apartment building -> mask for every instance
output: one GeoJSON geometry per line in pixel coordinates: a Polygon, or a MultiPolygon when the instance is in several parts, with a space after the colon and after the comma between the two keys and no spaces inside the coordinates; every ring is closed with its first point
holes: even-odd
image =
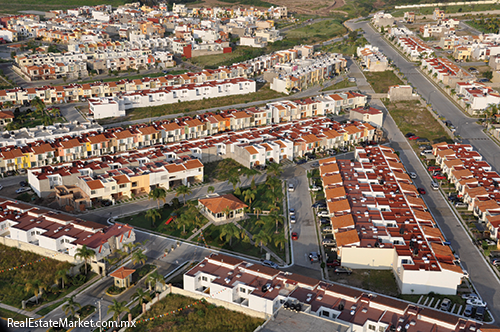
{"type": "Polygon", "coordinates": [[[409,58],[413,61],[417,61],[417,60],[429,58],[434,52],[434,50],[418,37],[402,35],[397,38],[396,43],[409,58]]]}
{"type": "Polygon", "coordinates": [[[382,11],[383,12],[378,12],[374,14],[371,20],[374,25],[378,27],[390,27],[394,25],[396,21],[394,17],[389,13],[385,13],[382,11]]]}
{"type": "Polygon", "coordinates": [[[415,22],[415,13],[413,12],[405,12],[404,15],[404,19],[407,23],[411,24],[415,22]]]}
{"type": "Polygon", "coordinates": [[[349,327],[338,331],[351,331],[355,332],[368,331],[432,331],[437,329],[447,332],[462,330],[466,332],[480,331],[482,324],[459,316],[378,294],[374,294],[339,284],[335,284],[296,274],[282,271],[221,254],[211,254],[183,275],[184,289],[200,296],[213,298],[244,309],[248,309],[269,315],[275,314],[285,303],[299,304],[301,312],[344,325],[349,327]]]}
{"type": "Polygon", "coordinates": [[[500,94],[495,90],[481,83],[475,82],[458,82],[456,85],[456,92],[462,99],[465,104],[466,109],[472,114],[476,114],[480,113],[492,105],[498,105],[500,102],[500,94]]]}
{"type": "Polygon", "coordinates": [[[357,47],[357,56],[361,62],[361,66],[368,71],[379,72],[388,70],[389,64],[388,59],[380,52],[378,48],[371,45],[366,45],[363,47],[357,47]]]}
{"type": "Polygon", "coordinates": [[[135,233],[132,227],[117,223],[111,226],[106,226],[92,222],[82,220],[74,216],[54,212],[18,202],[1,199],[0,206],[2,213],[0,217],[0,241],[4,244],[17,247],[23,250],[30,251],[59,260],[65,260],[82,265],[83,259],[74,256],[78,249],[84,246],[94,251],[95,256],[91,258],[91,265],[95,272],[102,274],[106,265],[102,260],[117,250],[124,250],[126,244],[135,242],[135,233]]]}
{"type": "Polygon", "coordinates": [[[486,162],[482,160],[482,156],[476,151],[474,151],[472,146],[467,144],[456,144],[441,143],[433,145],[433,153],[436,158],[436,164],[442,168],[442,172],[455,187],[463,201],[468,206],[468,210],[473,212],[480,222],[485,223],[490,233],[490,237],[497,242],[499,238],[500,195],[498,191],[498,184],[500,181],[500,176],[497,172],[493,171],[491,166],[486,162]]]}
{"type": "Polygon", "coordinates": [[[469,81],[474,78],[466,71],[452,62],[448,59],[444,58],[430,58],[426,59],[423,59],[421,65],[421,69],[426,72],[436,80],[438,81],[442,81],[444,85],[455,86],[459,82],[465,82],[469,81]]]}
{"type": "Polygon", "coordinates": [[[393,149],[380,146],[374,146],[365,148],[355,148],[355,160],[339,160],[331,158],[320,161],[320,175],[323,183],[328,211],[332,226],[336,249],[343,265],[355,269],[383,269],[392,270],[401,292],[405,294],[425,294],[432,292],[443,294],[456,294],[457,286],[461,284],[464,275],[460,266],[454,263],[455,258],[450,248],[444,244],[444,238],[411,180],[393,149]]]}

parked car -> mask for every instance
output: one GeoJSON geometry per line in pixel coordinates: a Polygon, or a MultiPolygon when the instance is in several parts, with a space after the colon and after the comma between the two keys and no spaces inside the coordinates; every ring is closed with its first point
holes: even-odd
{"type": "Polygon", "coordinates": [[[328,267],[336,267],[341,265],[341,264],[340,260],[334,260],[331,262],[327,262],[326,265],[328,267]]]}
{"type": "Polygon", "coordinates": [[[271,261],[267,260],[262,260],[261,263],[262,265],[270,267],[277,269],[279,268],[278,264],[275,263],[271,261]]]}
{"type": "Polygon", "coordinates": [[[443,299],[440,306],[440,310],[447,311],[449,311],[451,308],[451,300],[447,298],[446,298],[444,299],[443,299]]]}
{"type": "Polygon", "coordinates": [[[296,218],[295,215],[291,215],[290,218],[290,223],[292,223],[292,224],[296,222],[296,218]]]}
{"type": "Polygon", "coordinates": [[[105,206],[110,206],[112,205],[112,201],[107,199],[103,199],[102,201],[101,199],[101,203],[105,206]]]}
{"type": "Polygon", "coordinates": [[[290,208],[289,210],[289,214],[291,215],[295,215],[295,209],[294,208],[290,208]]]}
{"type": "Polygon", "coordinates": [[[476,309],[475,318],[479,320],[483,320],[483,319],[485,312],[485,307],[477,307],[476,309]]]}
{"type": "Polygon", "coordinates": [[[426,169],[430,172],[439,171],[443,170],[440,167],[436,166],[430,166],[426,169]]]}
{"type": "Polygon", "coordinates": [[[322,190],[322,188],[317,186],[311,186],[309,189],[309,191],[318,191],[322,190]]]}
{"type": "Polygon", "coordinates": [[[406,134],[405,133],[405,137],[407,137],[407,138],[415,136],[413,133],[409,132],[406,134]]]}
{"type": "Polygon", "coordinates": [[[492,260],[492,265],[496,266],[500,266],[500,259],[496,259],[492,260]]]}
{"type": "Polygon", "coordinates": [[[476,294],[472,293],[466,293],[461,295],[461,298],[465,300],[474,299],[478,299],[478,296],[476,294]]]}
{"type": "Polygon", "coordinates": [[[0,190],[4,189],[3,188],[3,187],[0,183],[0,190]]]}
{"type": "Polygon", "coordinates": [[[22,181],[18,184],[22,187],[25,187],[29,184],[25,181],[22,181]]]}
{"type": "Polygon", "coordinates": [[[438,174],[434,174],[432,177],[437,180],[442,180],[446,179],[446,176],[445,176],[440,173],[436,173],[438,174]]]}
{"type": "Polygon", "coordinates": [[[464,313],[463,313],[465,317],[471,317],[472,315],[473,310],[473,306],[469,304],[465,307],[464,313]]]}
{"type": "Polygon", "coordinates": [[[331,238],[323,238],[322,243],[322,245],[326,246],[330,246],[335,245],[335,241],[331,238]]]}
{"type": "Polygon", "coordinates": [[[407,138],[410,140],[417,140],[421,137],[417,136],[412,136],[407,138]]]}
{"type": "Polygon", "coordinates": [[[419,138],[418,140],[417,138],[417,143],[429,143],[429,140],[426,138],[419,138]]]}
{"type": "Polygon", "coordinates": [[[317,161],[313,163],[312,162],[311,167],[317,168],[315,167],[319,167],[319,162],[317,161]]]}
{"type": "Polygon", "coordinates": [[[315,262],[319,261],[319,253],[315,252],[310,252],[309,254],[309,258],[311,262],[315,262]]]}
{"type": "Polygon", "coordinates": [[[326,208],[326,204],[323,202],[317,201],[319,202],[315,202],[312,206],[312,208],[326,208]]]}
{"type": "Polygon", "coordinates": [[[332,232],[332,226],[330,225],[328,225],[324,227],[323,226],[322,231],[323,233],[328,232],[332,232]]]}
{"type": "Polygon", "coordinates": [[[294,185],[293,184],[289,184],[288,189],[289,192],[294,192],[294,185]]]}
{"type": "Polygon", "coordinates": [[[429,155],[432,154],[432,150],[428,149],[424,149],[426,150],[422,150],[420,153],[421,156],[429,155]]]}
{"type": "Polygon", "coordinates": [[[463,202],[457,202],[455,205],[456,208],[467,208],[468,206],[468,204],[463,202]]]}
{"type": "Polygon", "coordinates": [[[419,194],[424,195],[426,194],[426,192],[424,188],[418,188],[417,190],[419,194]]]}
{"type": "Polygon", "coordinates": [[[417,178],[417,174],[414,172],[408,172],[408,174],[411,179],[415,179],[417,178]]]}
{"type": "Polygon", "coordinates": [[[20,187],[22,188],[18,188],[15,193],[18,194],[26,192],[31,190],[31,188],[29,187],[20,187]]]}
{"type": "Polygon", "coordinates": [[[351,268],[339,266],[334,269],[334,271],[337,275],[342,274],[346,274],[350,275],[352,272],[351,268]]]}
{"type": "Polygon", "coordinates": [[[292,232],[292,236],[291,234],[292,240],[298,240],[298,236],[297,232],[292,232]]]}
{"type": "Polygon", "coordinates": [[[448,198],[449,201],[451,202],[455,202],[460,199],[456,196],[458,195],[449,195],[448,198]]]}
{"type": "Polygon", "coordinates": [[[331,225],[331,221],[330,218],[321,218],[320,220],[320,224],[323,225],[331,225]]]}
{"type": "Polygon", "coordinates": [[[296,162],[297,165],[304,164],[308,161],[305,159],[301,159],[296,162]]]}
{"type": "Polygon", "coordinates": [[[431,181],[431,188],[434,190],[439,190],[439,185],[436,181],[432,180],[434,181],[431,181]]]}
{"type": "Polygon", "coordinates": [[[468,299],[466,302],[466,303],[476,307],[486,307],[487,305],[487,303],[477,298],[475,299],[468,299]]]}
{"type": "Polygon", "coordinates": [[[329,216],[329,212],[325,210],[322,210],[318,212],[317,215],[319,217],[327,217],[329,216]]]}

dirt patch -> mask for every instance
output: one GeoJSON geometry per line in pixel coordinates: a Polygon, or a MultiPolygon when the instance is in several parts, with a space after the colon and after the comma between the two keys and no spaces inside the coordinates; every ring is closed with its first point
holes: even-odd
{"type": "MultiPolygon", "coordinates": [[[[265,0],[273,5],[280,6],[286,6],[289,12],[300,14],[322,16],[327,16],[333,12],[337,12],[346,15],[348,14],[343,11],[335,10],[345,5],[345,0],[272,0],[265,0]]],[[[189,7],[198,7],[202,6],[207,7],[216,6],[227,7],[231,7],[229,3],[216,0],[204,0],[200,3],[189,5],[189,7]]],[[[232,7],[244,6],[243,5],[235,4],[232,7]]]]}

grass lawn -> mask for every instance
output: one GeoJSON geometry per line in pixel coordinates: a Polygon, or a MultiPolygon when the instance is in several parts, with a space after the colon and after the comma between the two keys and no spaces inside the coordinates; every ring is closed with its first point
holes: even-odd
{"type": "MultiPolygon", "coordinates": [[[[39,262],[17,269],[0,273],[0,301],[6,304],[21,308],[21,301],[33,296],[33,291],[26,291],[26,283],[35,280],[39,280],[43,283],[49,285],[54,284],[56,270],[65,269],[70,269],[71,263],[57,261],[52,259],[47,259],[39,262]]],[[[8,269],[14,267],[24,264],[34,262],[44,257],[29,251],[25,251],[12,247],[0,245],[0,270],[8,269]]],[[[60,294],[58,289],[53,289],[57,292],[57,296],[52,297],[46,293],[47,297],[51,301],[65,295],[70,287],[67,286],[60,294]]]]}
{"type": "MultiPolygon", "coordinates": [[[[472,5],[464,5],[450,6],[440,7],[440,9],[444,10],[446,14],[452,13],[469,12],[483,11],[496,10],[500,9],[500,5],[490,4],[476,4],[472,5]]],[[[430,15],[427,19],[431,19],[435,7],[424,7],[422,8],[415,8],[416,15],[430,15]]],[[[398,17],[403,17],[405,11],[408,11],[408,9],[400,9],[402,10],[397,10],[392,13],[393,16],[398,17]]]]}
{"type": "MultiPolygon", "coordinates": [[[[68,9],[75,8],[83,6],[92,6],[101,5],[103,2],[99,0],[76,0],[69,2],[65,0],[15,0],[17,1],[0,0],[0,7],[2,13],[14,13],[18,11],[28,10],[32,10],[45,11],[57,9],[68,9]]],[[[134,2],[127,0],[110,0],[105,2],[115,7],[121,5],[128,2],[134,2]]]]}
{"type": "Polygon", "coordinates": [[[169,331],[184,332],[199,331],[210,332],[229,331],[249,332],[253,331],[264,322],[264,320],[252,317],[204,302],[178,312],[175,314],[164,315],[198,301],[196,299],[173,294],[169,294],[162,300],[153,306],[143,317],[145,319],[155,317],[155,319],[138,323],[136,327],[127,329],[127,331],[139,332],[154,331],[169,331]],[[162,314],[164,317],[157,317],[162,314]]]}
{"type": "Polygon", "coordinates": [[[160,208],[161,217],[155,221],[155,225],[153,228],[152,220],[145,217],[146,211],[141,212],[135,215],[125,217],[117,219],[116,221],[122,223],[129,224],[133,226],[136,226],[150,230],[158,230],[160,227],[160,225],[167,221],[173,211],[173,208],[160,208]]]}
{"type": "Polygon", "coordinates": [[[51,125],[55,123],[62,123],[67,121],[60,113],[59,109],[55,108],[50,108],[43,112],[39,112],[33,107],[30,112],[14,112],[14,118],[13,122],[8,124],[6,127],[9,130],[16,130],[22,128],[29,128],[34,127],[40,125],[51,125]]]}
{"type": "Polygon", "coordinates": [[[399,290],[394,276],[392,270],[378,270],[358,269],[354,269],[350,276],[344,275],[346,274],[337,275],[333,272],[333,268],[329,268],[329,274],[330,280],[345,283],[351,286],[357,287],[391,296],[395,296],[399,295],[399,290]]]}
{"type": "Polygon", "coordinates": [[[305,42],[307,40],[307,44],[314,44],[319,42],[324,41],[343,35],[347,32],[346,28],[342,25],[341,21],[337,19],[328,19],[309,25],[308,25],[287,31],[284,38],[290,41],[294,41],[298,44],[305,42]]]}
{"type": "Polygon", "coordinates": [[[351,87],[355,87],[358,85],[354,82],[350,82],[346,79],[344,79],[344,80],[333,85],[328,86],[328,87],[323,89],[322,91],[328,91],[341,89],[351,87]]]}
{"type": "Polygon", "coordinates": [[[267,84],[255,92],[244,95],[238,95],[214,98],[210,98],[194,101],[189,101],[142,108],[135,108],[127,111],[126,117],[102,119],[97,121],[101,124],[106,124],[120,121],[119,122],[138,119],[153,118],[150,120],[154,121],[154,118],[170,114],[177,114],[188,113],[193,111],[226,106],[236,104],[243,104],[263,100],[273,99],[285,96],[284,94],[271,90],[267,84]]]}
{"type": "MultiPolygon", "coordinates": [[[[203,235],[207,245],[217,247],[228,250],[256,257],[261,258],[265,256],[266,251],[262,250],[262,254],[260,251],[260,248],[253,245],[248,242],[246,242],[240,238],[233,238],[231,244],[220,239],[221,230],[221,226],[211,225],[204,230],[203,235]]],[[[199,238],[194,239],[200,243],[204,244],[203,240],[199,238]]]]}
{"type": "Polygon", "coordinates": [[[251,176],[258,174],[258,171],[253,169],[249,169],[240,164],[233,159],[229,158],[210,163],[204,164],[204,173],[205,181],[212,181],[214,180],[225,181],[228,179],[228,175],[234,172],[239,170],[239,173],[244,175],[251,176]]]}
{"type": "Polygon", "coordinates": [[[376,93],[387,93],[390,86],[402,84],[404,83],[390,70],[382,72],[364,72],[366,78],[368,82],[369,82],[376,93]]]}
{"type": "MultiPolygon", "coordinates": [[[[449,136],[438,122],[423,105],[421,105],[419,101],[402,101],[398,102],[387,102],[385,104],[391,115],[403,134],[410,132],[420,137],[427,138],[430,142],[430,144],[438,143],[443,141],[452,142],[449,136]]],[[[413,147],[418,150],[417,145],[415,141],[410,141],[413,147]]]]}
{"type": "Polygon", "coordinates": [[[84,319],[96,311],[96,307],[92,305],[86,305],[81,308],[81,309],[77,311],[77,313],[82,320],[84,319]]]}
{"type": "Polygon", "coordinates": [[[9,318],[11,318],[16,321],[21,321],[27,319],[28,317],[22,314],[17,313],[6,309],[0,308],[0,317],[8,319],[9,318]]]}
{"type": "Polygon", "coordinates": [[[59,301],[36,312],[38,314],[42,316],[43,316],[49,313],[53,310],[58,307],[65,302],[66,302],[66,299],[59,301]]]}
{"type": "Polygon", "coordinates": [[[134,273],[133,278],[136,281],[140,280],[142,278],[149,273],[155,269],[156,269],[156,266],[151,264],[144,264],[146,265],[139,266],[134,273]]]}
{"type": "Polygon", "coordinates": [[[365,37],[359,37],[358,35],[358,38],[356,38],[355,42],[351,42],[346,40],[334,43],[330,45],[324,46],[322,48],[323,51],[327,52],[340,53],[353,56],[352,55],[356,54],[357,48],[359,46],[363,46],[367,44],[369,44],[368,43],[365,37]]]}

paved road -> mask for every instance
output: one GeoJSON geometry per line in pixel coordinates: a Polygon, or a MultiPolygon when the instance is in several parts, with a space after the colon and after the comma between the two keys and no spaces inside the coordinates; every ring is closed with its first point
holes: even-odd
{"type": "Polygon", "coordinates": [[[69,104],[62,104],[56,105],[60,110],[62,115],[65,117],[68,122],[78,121],[78,122],[82,123],[88,121],[82,114],[75,109],[75,106],[83,106],[87,104],[85,103],[71,103],[69,104]]]}
{"type": "Polygon", "coordinates": [[[457,132],[463,139],[463,143],[472,145],[495,170],[500,170],[500,148],[485,135],[482,131],[483,127],[475,123],[475,119],[469,117],[464,114],[425,77],[418,71],[415,64],[407,61],[395,50],[376,32],[369,26],[368,22],[361,22],[357,23],[346,23],[354,29],[361,28],[365,31],[365,38],[373,45],[378,47],[386,56],[394,61],[394,63],[408,79],[409,81],[426,100],[430,101],[439,114],[450,120],[458,128],[457,132]]]}

